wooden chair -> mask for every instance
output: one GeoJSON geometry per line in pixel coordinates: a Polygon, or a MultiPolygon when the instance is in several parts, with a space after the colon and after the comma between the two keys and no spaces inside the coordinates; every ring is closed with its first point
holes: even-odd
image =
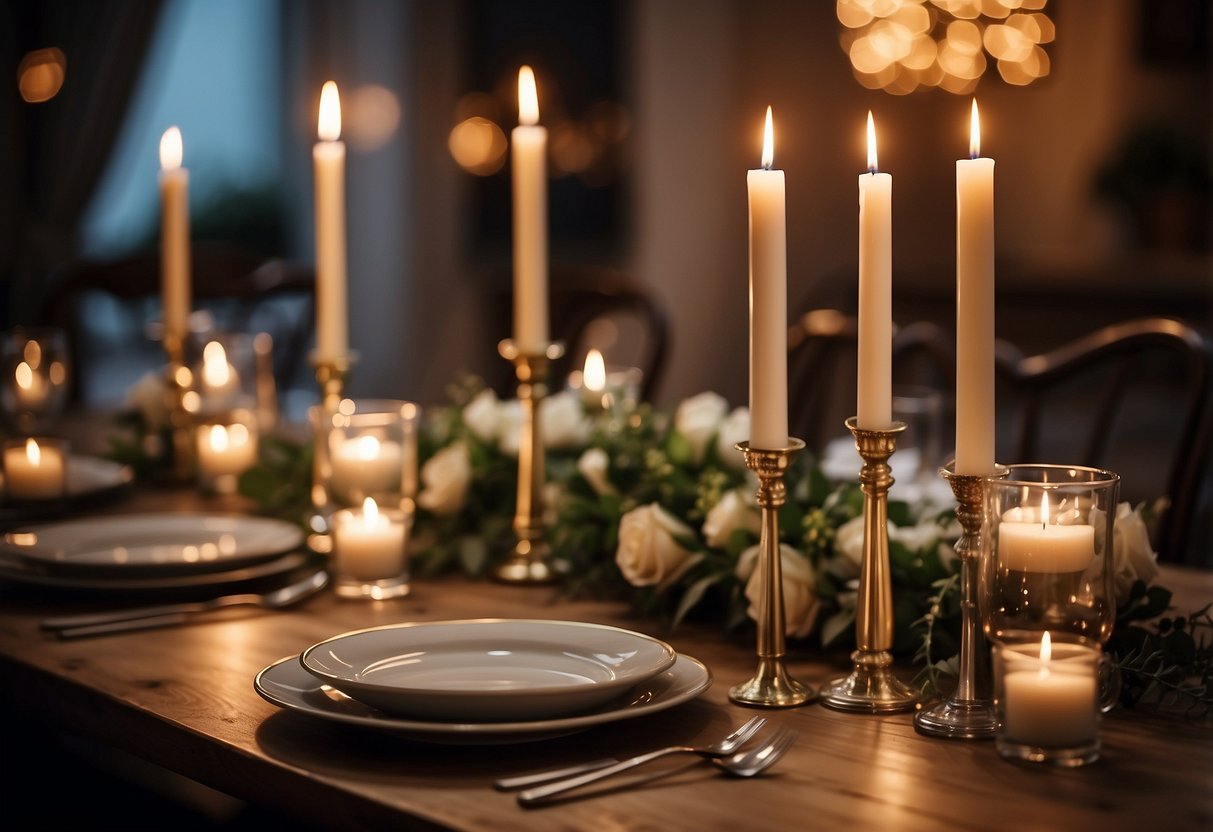
{"type": "MultiPolygon", "coordinates": [[[[211,311],[218,329],[233,331],[268,331],[274,338],[274,376],[280,389],[288,388],[305,365],[306,347],[312,335],[314,316],[314,272],[228,245],[196,242],[191,251],[191,289],[194,308],[211,311]]],[[[159,315],[160,257],[151,253],[115,261],[77,261],[62,272],[42,309],[41,322],[67,330],[72,367],[70,399],[82,401],[83,381],[107,342],[109,350],[134,360],[158,358],[157,346],[146,337],[145,326],[159,315]],[[99,318],[110,319],[110,338],[97,336],[99,318]]]]}
{"type": "MultiPolygon", "coordinates": [[[[845,433],[842,422],[855,412],[857,322],[855,318],[835,309],[816,309],[805,313],[789,329],[789,423],[791,434],[805,440],[810,450],[821,451],[830,439],[845,433]]],[[[942,391],[950,398],[955,376],[955,357],[953,341],[937,326],[927,321],[895,328],[892,345],[894,377],[897,384],[912,384],[942,391]]]]}
{"type": "Polygon", "coordinates": [[[1192,536],[1210,438],[1213,353],[1207,340],[1191,326],[1171,318],[1144,318],[1111,325],[1040,355],[1026,356],[1005,341],[997,344],[996,362],[1000,385],[997,396],[1001,414],[1011,407],[1018,414],[1013,432],[1000,425],[1000,436],[1015,438],[1007,453],[1000,447],[999,460],[1018,462],[1066,461],[1113,470],[1122,475],[1121,498],[1134,502],[1162,495],[1170,502],[1153,533],[1161,561],[1208,559],[1208,553],[1196,553],[1192,536]]]}

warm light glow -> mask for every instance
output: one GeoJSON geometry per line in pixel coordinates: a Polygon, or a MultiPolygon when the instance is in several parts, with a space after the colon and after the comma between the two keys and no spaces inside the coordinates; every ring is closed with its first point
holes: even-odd
{"type": "Polygon", "coordinates": [[[531,67],[523,64],[519,71],[518,85],[519,123],[523,125],[536,125],[539,120],[539,109],[536,85],[534,73],[531,67]]]}
{"type": "Polygon", "coordinates": [[[323,141],[336,141],[340,139],[341,131],[341,111],[339,95],[337,85],[332,81],[328,81],[323,85],[320,99],[318,121],[318,138],[323,141]]]}
{"type": "Polygon", "coordinates": [[[771,169],[773,165],[773,118],[771,105],[767,107],[766,114],[764,132],[763,147],[761,161],[763,169],[771,169]]]}
{"type": "Polygon", "coordinates": [[[482,176],[488,176],[500,170],[506,160],[507,142],[503,131],[495,122],[480,116],[472,116],[455,125],[448,138],[448,148],[454,160],[464,169],[471,173],[482,176]]]}
{"type": "Polygon", "coordinates": [[[587,354],[583,371],[583,382],[586,389],[595,392],[602,392],[606,385],[606,375],[604,359],[602,353],[596,349],[590,349],[587,354]]]}
{"type": "Polygon", "coordinates": [[[343,126],[346,140],[353,148],[364,152],[376,150],[387,144],[397,132],[402,118],[402,110],[399,99],[393,91],[381,85],[367,84],[355,88],[346,98],[345,117],[343,126]]]}
{"type": "Polygon", "coordinates": [[[18,89],[22,99],[28,103],[42,103],[55,97],[60,91],[64,82],[66,70],[66,57],[60,49],[52,47],[31,51],[23,57],[18,67],[18,89]]]}
{"type": "Polygon", "coordinates": [[[40,449],[37,443],[33,438],[27,439],[25,447],[27,459],[31,465],[36,467],[40,465],[41,453],[40,449]]]}
{"type": "Polygon", "coordinates": [[[230,383],[232,373],[231,365],[227,362],[225,350],[220,342],[212,341],[204,346],[202,376],[204,384],[213,388],[222,387],[230,383]]]}
{"type": "Polygon", "coordinates": [[[23,361],[18,363],[15,370],[15,380],[18,387],[27,391],[31,390],[33,386],[33,371],[28,363],[23,361]]]}
{"type": "Polygon", "coordinates": [[[23,350],[23,356],[26,362],[30,365],[31,369],[36,369],[40,367],[42,359],[42,350],[40,344],[35,340],[32,339],[27,341],[23,350]]]}
{"type": "Polygon", "coordinates": [[[363,506],[363,515],[364,521],[367,526],[372,526],[376,524],[379,518],[379,511],[376,503],[373,498],[368,496],[364,501],[363,506]]]}
{"type": "Polygon", "coordinates": [[[867,117],[867,159],[868,169],[870,173],[874,174],[878,171],[876,137],[873,116],[870,110],[867,117]]]}
{"type": "Polygon", "coordinates": [[[978,108],[975,97],[972,101],[970,131],[970,157],[974,159],[980,157],[980,146],[981,142],[980,123],[978,108]]]}
{"type": "Polygon", "coordinates": [[[1042,636],[1039,656],[1041,663],[1041,675],[1048,675],[1048,664],[1051,660],[1051,638],[1047,629],[1042,636]]]}
{"type": "Polygon", "coordinates": [[[210,428],[209,435],[209,440],[211,448],[216,452],[222,453],[228,450],[229,444],[229,439],[227,429],[221,425],[214,425],[210,428]]]}
{"type": "Polygon", "coordinates": [[[376,437],[369,435],[364,435],[355,440],[355,447],[354,449],[356,457],[362,460],[374,460],[379,456],[380,448],[380,442],[376,437]]]}
{"type": "Polygon", "coordinates": [[[1050,516],[1049,505],[1047,495],[1042,495],[1041,504],[1041,519],[1042,527],[1047,526],[1050,516]]]}
{"type": "Polygon", "coordinates": [[[168,128],[162,136],[159,147],[160,163],[163,171],[175,170],[181,167],[183,159],[183,143],[181,133],[178,127],[174,125],[168,128]]]}

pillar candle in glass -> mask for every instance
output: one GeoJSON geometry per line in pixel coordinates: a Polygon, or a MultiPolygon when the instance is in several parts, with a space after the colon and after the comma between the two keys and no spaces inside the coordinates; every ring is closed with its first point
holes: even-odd
{"type": "Polygon", "coordinates": [[[160,186],[162,209],[162,312],[165,337],[169,343],[182,347],[187,336],[190,299],[190,256],[188,190],[189,177],[187,169],[183,167],[183,142],[179,127],[172,126],[162,135],[159,151],[161,165],[160,186]]]}
{"type": "Polygon", "coordinates": [[[201,484],[204,489],[223,494],[236,493],[239,475],[257,463],[259,441],[258,436],[256,414],[250,411],[241,410],[218,416],[196,427],[196,442],[198,469],[201,484]]]}
{"type": "Polygon", "coordinates": [[[749,203],[750,329],[750,378],[751,446],[760,449],[786,448],[788,442],[787,367],[787,280],[785,186],[784,172],[773,168],[773,112],[768,106],[766,114],[761,168],[748,171],[747,184],[749,203]]]}
{"type": "Polygon", "coordinates": [[[66,494],[68,457],[66,443],[61,440],[33,437],[5,443],[3,454],[4,490],[8,498],[18,500],[40,500],[61,498],[66,494]]]}
{"type": "Polygon", "coordinates": [[[994,216],[993,197],[994,159],[980,157],[980,127],[976,100],[972,102],[970,132],[970,157],[956,162],[957,207],[957,295],[956,474],[984,476],[993,473],[995,464],[994,373],[994,216]]]}
{"type": "Polygon", "coordinates": [[[416,494],[417,472],[417,435],[421,410],[415,403],[398,400],[348,399],[341,402],[337,413],[318,417],[324,420],[321,431],[327,459],[327,479],[320,484],[333,507],[349,507],[361,505],[367,497],[373,497],[381,508],[409,510],[416,494]]]}
{"type": "Polygon", "coordinates": [[[546,154],[547,129],[539,125],[538,97],[533,70],[525,65],[519,69],[518,86],[519,123],[511,132],[511,169],[513,196],[513,237],[514,305],[513,336],[515,346],[522,354],[540,354],[548,343],[548,271],[546,154]]]}
{"type": "Polygon", "coordinates": [[[868,172],[859,176],[859,260],[857,424],[862,429],[879,430],[890,428],[892,419],[891,353],[892,331],[891,268],[892,261],[891,224],[891,174],[878,172],[875,129],[870,110],[867,119],[868,172]]]}
{"type": "Polygon", "coordinates": [[[316,357],[323,362],[344,358],[349,353],[348,336],[345,196],[345,145],[340,141],[341,115],[338,90],[334,81],[327,81],[322,88],[318,119],[318,140],[313,149],[315,192],[316,299],[316,357]]]}
{"type": "Polygon", "coordinates": [[[334,568],[335,590],[340,597],[379,598],[396,597],[408,593],[406,548],[408,517],[403,511],[380,509],[373,498],[367,497],[360,508],[342,509],[334,514],[334,568]]]}

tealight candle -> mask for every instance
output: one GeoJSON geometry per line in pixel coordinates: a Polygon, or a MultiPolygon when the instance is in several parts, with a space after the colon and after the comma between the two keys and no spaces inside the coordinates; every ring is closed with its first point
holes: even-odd
{"type": "Polygon", "coordinates": [[[230,425],[214,424],[200,426],[197,433],[197,451],[199,471],[206,477],[215,478],[240,474],[252,466],[257,460],[258,436],[245,424],[238,422],[230,425]]]}
{"type": "Polygon", "coordinates": [[[1085,571],[1095,557],[1094,527],[1084,524],[1061,525],[1049,523],[1050,515],[1048,499],[1046,495],[1041,498],[1040,522],[1016,522],[1005,519],[998,525],[998,556],[1000,568],[1013,571],[1037,573],[1072,573],[1085,571]]]}
{"type": "Polygon", "coordinates": [[[217,341],[211,341],[206,344],[203,351],[203,364],[200,372],[201,386],[200,392],[204,402],[211,407],[230,407],[234,399],[240,394],[241,382],[234,366],[228,361],[227,354],[222,344],[217,341]]]}
{"type": "Polygon", "coordinates": [[[1097,676],[1092,662],[1053,662],[1051,637],[1046,630],[1041,639],[1038,656],[1035,660],[1017,653],[1021,658],[1009,663],[1003,679],[1004,717],[1002,732],[1007,740],[1027,745],[1045,747],[1074,747],[1095,741],[1098,729],[1097,676]]]}
{"type": "Polygon", "coordinates": [[[57,440],[29,438],[23,441],[9,443],[5,448],[3,460],[6,492],[10,498],[25,499],[52,499],[64,496],[66,489],[66,458],[65,443],[57,440]]]}
{"type": "Polygon", "coordinates": [[[367,434],[340,442],[332,451],[330,487],[337,497],[351,503],[362,496],[387,492],[400,492],[402,488],[403,466],[403,452],[401,443],[367,434]]]}
{"type": "Polygon", "coordinates": [[[334,548],[338,581],[372,582],[402,576],[405,570],[405,528],[403,515],[398,512],[381,511],[373,498],[367,497],[361,509],[345,509],[334,513],[334,548]]]}

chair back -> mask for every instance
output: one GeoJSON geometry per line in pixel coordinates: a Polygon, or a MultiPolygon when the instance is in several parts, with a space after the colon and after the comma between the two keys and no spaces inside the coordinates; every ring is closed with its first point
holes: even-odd
{"type": "Polygon", "coordinates": [[[1013,439],[1013,446],[1000,446],[999,460],[1016,463],[1063,461],[1113,470],[1122,476],[1121,499],[1136,502],[1163,495],[1170,505],[1159,517],[1153,536],[1161,560],[1184,560],[1186,546],[1190,545],[1210,437],[1210,392],[1213,387],[1213,354],[1208,341],[1190,325],[1168,318],[1142,318],[1108,326],[1041,355],[1025,356],[1014,346],[1001,340],[996,347],[999,413],[1014,408],[1016,423],[1000,425],[1000,436],[1013,439]]]}

